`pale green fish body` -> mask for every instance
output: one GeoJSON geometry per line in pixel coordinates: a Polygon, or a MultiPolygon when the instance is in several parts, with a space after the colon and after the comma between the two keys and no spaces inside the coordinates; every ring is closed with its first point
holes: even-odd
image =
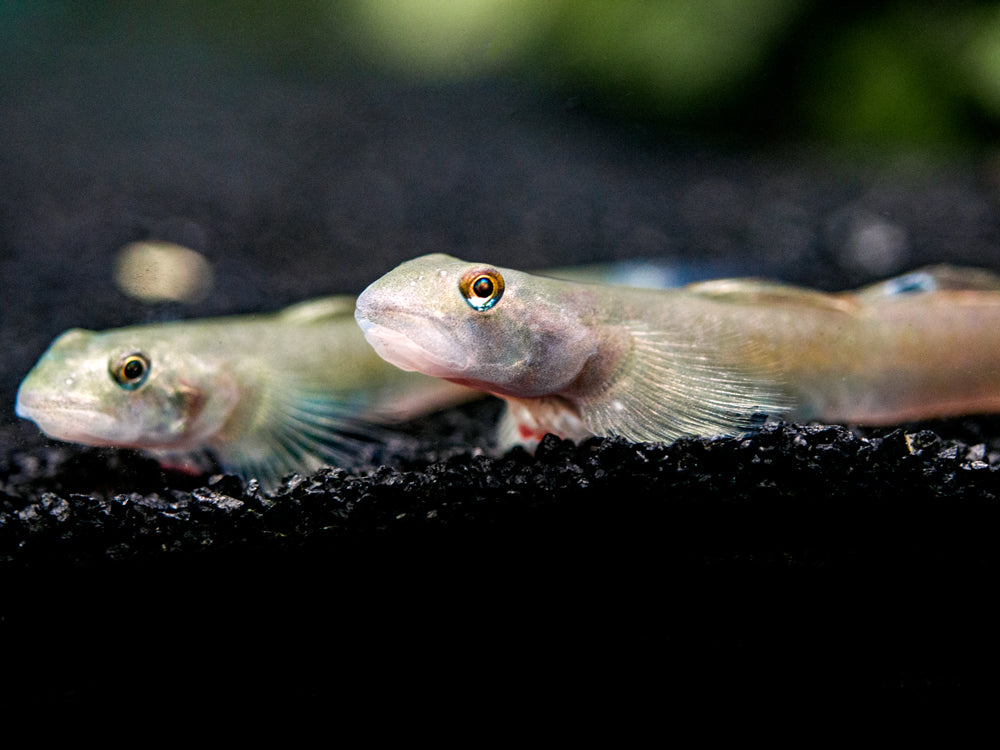
{"type": "Polygon", "coordinates": [[[77,443],[142,449],[170,464],[194,468],[207,449],[225,470],[271,483],[286,473],[316,469],[319,465],[349,463],[360,445],[379,436],[381,423],[413,417],[472,396],[468,390],[431,378],[403,372],[380,359],[366,343],[353,318],[354,297],[330,297],[297,305],[277,313],[142,325],[99,332],[72,329],[58,337],[23,381],[17,394],[17,414],[36,423],[48,436],[77,443]]]}
{"type": "Polygon", "coordinates": [[[817,420],[875,425],[962,414],[1000,411],[1000,278],[982,270],[933,267],[856,291],[830,294],[753,279],[716,280],[668,290],[631,289],[548,278],[437,254],[408,261],[374,283],[358,298],[356,318],[379,355],[398,366],[492,393],[507,400],[508,410],[501,428],[502,442],[530,444],[549,432],[576,440],[592,435],[619,435],[635,441],[664,441],[687,435],[739,434],[767,419],[817,420]]]}

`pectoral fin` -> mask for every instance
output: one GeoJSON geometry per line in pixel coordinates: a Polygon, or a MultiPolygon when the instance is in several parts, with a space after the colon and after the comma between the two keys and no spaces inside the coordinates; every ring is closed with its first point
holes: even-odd
{"type": "Polygon", "coordinates": [[[384,439],[387,430],[367,417],[363,407],[328,391],[319,390],[305,385],[292,383],[272,387],[265,393],[259,394],[253,420],[239,435],[213,445],[212,449],[221,467],[246,479],[256,478],[266,487],[273,487],[284,476],[294,472],[312,472],[325,465],[343,467],[356,465],[384,439]]]}
{"type": "Polygon", "coordinates": [[[758,428],[765,420],[784,417],[795,404],[783,384],[781,372],[758,352],[753,352],[747,342],[718,331],[702,331],[698,338],[676,338],[635,325],[632,329],[633,346],[614,381],[600,396],[580,404],[580,414],[585,424],[597,435],[617,435],[633,441],[671,441],[683,436],[708,436],[740,434],[758,428]]]}

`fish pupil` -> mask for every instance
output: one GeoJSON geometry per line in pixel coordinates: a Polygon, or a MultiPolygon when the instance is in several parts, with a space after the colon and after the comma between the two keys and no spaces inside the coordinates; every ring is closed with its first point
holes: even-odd
{"type": "Polygon", "coordinates": [[[482,298],[488,298],[494,293],[494,284],[488,277],[482,276],[473,284],[473,291],[476,296],[482,298]]]}
{"type": "Polygon", "coordinates": [[[126,379],[131,381],[140,378],[144,373],[145,368],[141,360],[135,359],[131,359],[123,366],[123,374],[126,379]]]}

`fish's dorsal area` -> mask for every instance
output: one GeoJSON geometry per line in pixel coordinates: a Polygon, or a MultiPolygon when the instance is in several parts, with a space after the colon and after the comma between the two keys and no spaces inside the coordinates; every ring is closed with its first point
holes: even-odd
{"type": "Polygon", "coordinates": [[[830,294],[792,285],[786,285],[779,282],[750,278],[734,278],[732,279],[721,279],[695,283],[684,287],[684,291],[710,301],[740,305],[777,305],[800,306],[848,313],[856,311],[857,305],[850,297],[842,294],[830,294]]]}

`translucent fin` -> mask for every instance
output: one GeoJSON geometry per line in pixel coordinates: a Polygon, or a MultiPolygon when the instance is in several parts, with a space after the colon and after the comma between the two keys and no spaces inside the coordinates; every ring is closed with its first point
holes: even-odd
{"type": "Polygon", "coordinates": [[[558,396],[525,399],[505,399],[505,408],[497,425],[496,438],[498,448],[505,451],[516,445],[520,445],[532,453],[539,442],[546,434],[550,433],[579,442],[594,435],[593,431],[585,424],[575,406],[568,400],[558,396]]]}
{"type": "Polygon", "coordinates": [[[284,322],[295,324],[303,324],[343,317],[353,317],[357,298],[349,295],[336,295],[302,302],[286,308],[278,313],[279,318],[284,322]]]}
{"type": "Polygon", "coordinates": [[[261,396],[256,407],[252,424],[238,437],[213,447],[213,451],[221,467],[246,479],[257,478],[264,487],[274,487],[282,477],[294,472],[308,473],[327,465],[342,467],[356,465],[385,438],[385,429],[361,416],[357,406],[340,399],[330,392],[295,385],[273,388],[261,396]]]}
{"type": "Polygon", "coordinates": [[[580,405],[580,414],[589,429],[599,435],[617,435],[633,441],[671,441],[683,436],[708,436],[740,434],[758,428],[768,418],[781,418],[794,406],[776,366],[746,364],[764,360],[761,356],[747,356],[746,344],[735,335],[726,338],[719,332],[704,332],[698,339],[678,340],[661,333],[638,328],[633,331],[634,347],[621,370],[627,374],[619,378],[598,398],[580,405]]]}
{"type": "Polygon", "coordinates": [[[142,452],[155,459],[164,470],[193,475],[201,475],[211,472],[216,468],[215,463],[205,450],[186,451],[180,452],[147,450],[142,452]]]}
{"type": "Polygon", "coordinates": [[[857,302],[852,299],[850,295],[830,294],[793,285],[787,285],[777,282],[762,280],[761,279],[721,279],[691,284],[685,287],[685,291],[719,302],[750,305],[794,305],[848,312],[857,310],[857,302]]]}
{"type": "Polygon", "coordinates": [[[498,450],[504,452],[517,445],[521,445],[530,449],[530,445],[519,433],[518,422],[511,410],[509,403],[505,403],[504,407],[496,427],[495,435],[498,450]]]}
{"type": "Polygon", "coordinates": [[[635,258],[605,263],[598,263],[538,270],[533,274],[553,278],[586,283],[594,283],[635,288],[662,289],[674,288],[711,279],[748,273],[748,266],[744,259],[733,256],[711,259],[704,258],[696,260],[677,258],[635,258]]]}
{"type": "Polygon", "coordinates": [[[922,268],[860,289],[857,294],[867,297],[881,297],[918,294],[942,291],[1000,291],[1000,276],[988,270],[975,268],[962,268],[944,264],[922,268]]]}

